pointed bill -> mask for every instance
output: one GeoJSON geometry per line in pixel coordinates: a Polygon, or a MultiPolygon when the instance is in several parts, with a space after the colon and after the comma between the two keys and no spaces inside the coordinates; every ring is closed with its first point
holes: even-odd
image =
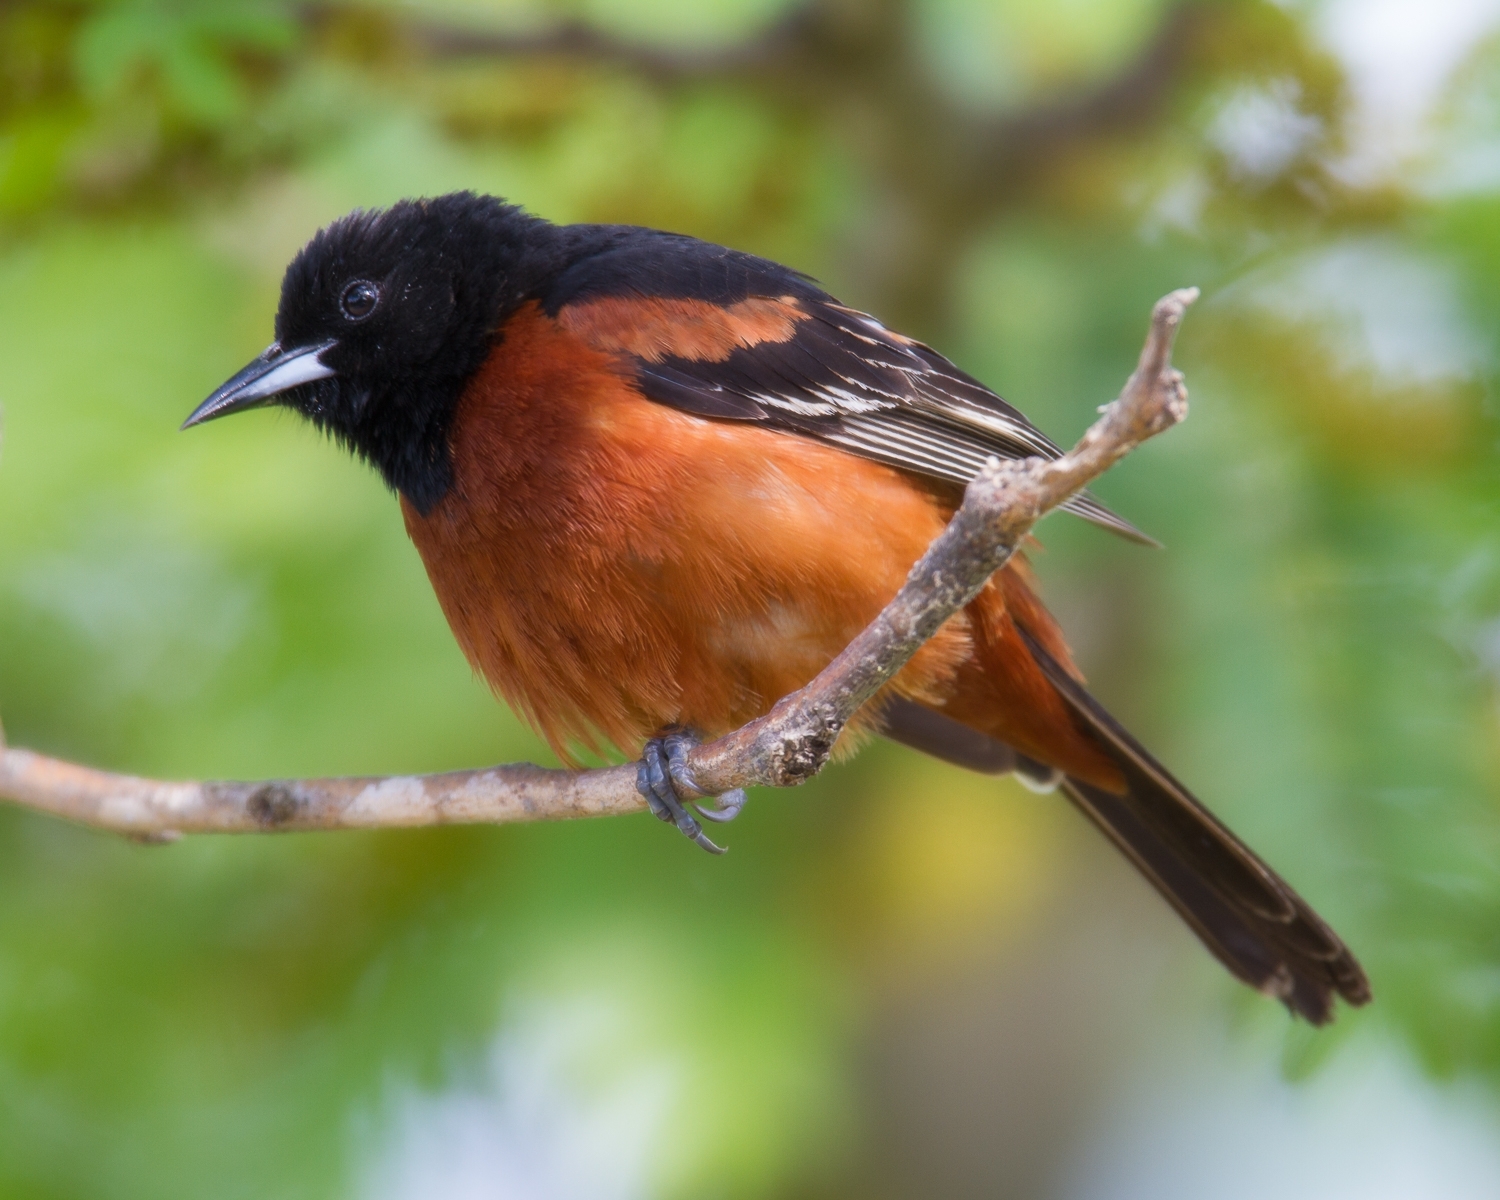
{"type": "Polygon", "coordinates": [[[278,343],[273,343],[259,356],[214,392],[194,410],[180,428],[185,429],[222,416],[271,403],[275,396],[303,384],[334,376],[337,372],[322,362],[320,356],[337,343],[331,340],[311,346],[284,351],[278,343]]]}

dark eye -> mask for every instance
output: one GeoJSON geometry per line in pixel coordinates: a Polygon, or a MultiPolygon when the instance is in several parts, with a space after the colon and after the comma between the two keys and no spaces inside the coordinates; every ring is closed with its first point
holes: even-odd
{"type": "Polygon", "coordinates": [[[378,284],[363,280],[357,280],[346,286],[340,297],[340,308],[345,318],[351,321],[359,321],[369,316],[374,310],[379,300],[380,294],[378,284]]]}

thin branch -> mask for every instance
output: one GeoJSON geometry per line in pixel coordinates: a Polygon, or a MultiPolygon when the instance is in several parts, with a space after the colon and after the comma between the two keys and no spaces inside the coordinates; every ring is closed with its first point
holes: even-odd
{"type": "MultiPolygon", "coordinates": [[[[1177,328],[1197,289],[1183,289],[1158,301],[1137,369],[1074,449],[1056,460],[990,461],[966,490],[963,505],[911,572],[903,587],[877,618],[806,687],[780,700],[766,715],[688,755],[690,775],[705,792],[718,793],[745,786],[788,786],[803,782],[820,771],[850,719],[1009,558],[1039,518],[1077,493],[1142,442],[1186,416],[1186,390],[1169,357],[1177,328]]],[[[367,828],[566,819],[636,812],[646,807],[635,788],[634,765],[573,772],[520,764],[436,775],[240,782],[164,782],[103,772],[18,748],[7,748],[0,730],[0,798],[77,822],[148,840],[170,840],[184,833],[367,828]]]]}
{"type": "MultiPolygon", "coordinates": [[[[1080,139],[1137,125],[1156,111],[1178,81],[1198,42],[1203,41],[1214,9],[1200,0],[1179,0],[1168,8],[1139,50],[1111,74],[1061,98],[1047,96],[1017,111],[985,116],[956,101],[936,83],[910,32],[911,13],[900,3],[868,4],[855,9],[825,0],[801,0],[752,36],[724,45],[684,48],[614,34],[582,20],[565,19],[531,28],[509,30],[468,26],[414,14],[389,14],[390,30],[433,60],[519,60],[560,59],[621,68],[663,85],[707,79],[760,83],[779,96],[797,92],[826,110],[841,111],[857,96],[876,102],[886,129],[909,129],[920,147],[950,145],[956,150],[941,185],[948,190],[966,181],[986,192],[1012,184],[1014,175],[1037,158],[1053,156],[1080,139]]],[[[299,8],[302,23],[315,28],[354,15],[368,20],[368,10],[336,0],[309,0],[299,8]]]]}
{"type": "Polygon", "coordinates": [[[1074,496],[1143,441],[1181,421],[1186,415],[1186,393],[1181,374],[1170,366],[1170,350],[1184,310],[1197,296],[1197,289],[1181,289],[1157,302],[1139,364],[1117,399],[1107,406],[1072,451],[1056,459],[990,460],[969,486],[958,512],[911,571],[903,587],[877,618],[806,687],[782,699],[763,717],[690,754],[689,765],[699,786],[716,793],[743,786],[788,786],[803,782],[821,770],[850,717],[896,674],[945,621],[974,598],[995,571],[1004,565],[1039,518],[1074,496]]]}
{"type": "Polygon", "coordinates": [[[408,20],[400,27],[434,58],[571,58],[618,65],[662,82],[768,69],[793,60],[806,42],[814,19],[810,6],[795,7],[750,40],[710,49],[677,50],[610,35],[584,22],[569,19],[543,28],[516,32],[460,28],[432,21],[408,20]]]}
{"type": "Polygon", "coordinates": [[[728,43],[697,45],[637,37],[574,18],[508,28],[468,24],[434,13],[393,7],[380,15],[347,0],[302,0],[301,20],[312,29],[348,27],[348,35],[327,37],[327,46],[371,45],[371,21],[377,21],[392,64],[561,63],[586,71],[622,72],[667,93],[686,87],[733,84],[804,129],[809,120],[856,155],[859,173],[881,198],[878,208],[903,214],[903,237],[885,240],[882,254],[860,260],[855,273],[862,306],[923,337],[944,326],[955,274],[966,251],[1002,210],[1035,201],[1061,163],[1097,139],[1122,137],[1146,127],[1237,29],[1239,8],[1196,0],[1176,0],[1165,6],[1135,52],[1104,74],[1057,93],[1046,88],[1019,107],[978,105],[964,101],[938,77],[913,30],[917,7],[909,0],[794,0],[760,29],[728,43]]]}

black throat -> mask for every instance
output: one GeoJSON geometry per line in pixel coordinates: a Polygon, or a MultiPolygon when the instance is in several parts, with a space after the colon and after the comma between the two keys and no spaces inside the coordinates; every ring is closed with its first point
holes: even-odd
{"type": "Polygon", "coordinates": [[[289,266],[275,330],[282,346],[313,344],[332,335],[337,344],[321,358],[339,374],[288,392],[285,402],[375,467],[387,484],[426,516],[449,493],[455,480],[449,438],[455,412],[464,390],[503,337],[503,321],[571,264],[593,252],[603,232],[598,226],[559,227],[494,198],[462,193],[432,199],[403,202],[383,212],[355,213],[319,233],[289,266]],[[378,281],[382,290],[381,306],[368,321],[343,327],[337,314],[338,295],[354,277],[378,281]]]}

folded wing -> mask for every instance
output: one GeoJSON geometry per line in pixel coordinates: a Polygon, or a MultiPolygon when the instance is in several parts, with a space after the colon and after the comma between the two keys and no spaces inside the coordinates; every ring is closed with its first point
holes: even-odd
{"type": "MultiPolygon", "coordinates": [[[[590,343],[627,359],[642,392],[653,400],[708,418],[754,422],[828,443],[863,457],[959,487],[969,483],[988,458],[1059,457],[1062,451],[1013,406],[929,347],[887,329],[876,318],[839,304],[803,277],[776,264],[689,239],[670,238],[667,246],[637,240],[577,265],[559,284],[563,302],[548,304],[560,322],[590,343]],[[638,255],[651,261],[653,293],[645,297],[622,283],[635,277],[622,260],[638,255]]],[[[1137,542],[1154,542],[1085,492],[1067,503],[1065,509],[1137,542]]]]}

